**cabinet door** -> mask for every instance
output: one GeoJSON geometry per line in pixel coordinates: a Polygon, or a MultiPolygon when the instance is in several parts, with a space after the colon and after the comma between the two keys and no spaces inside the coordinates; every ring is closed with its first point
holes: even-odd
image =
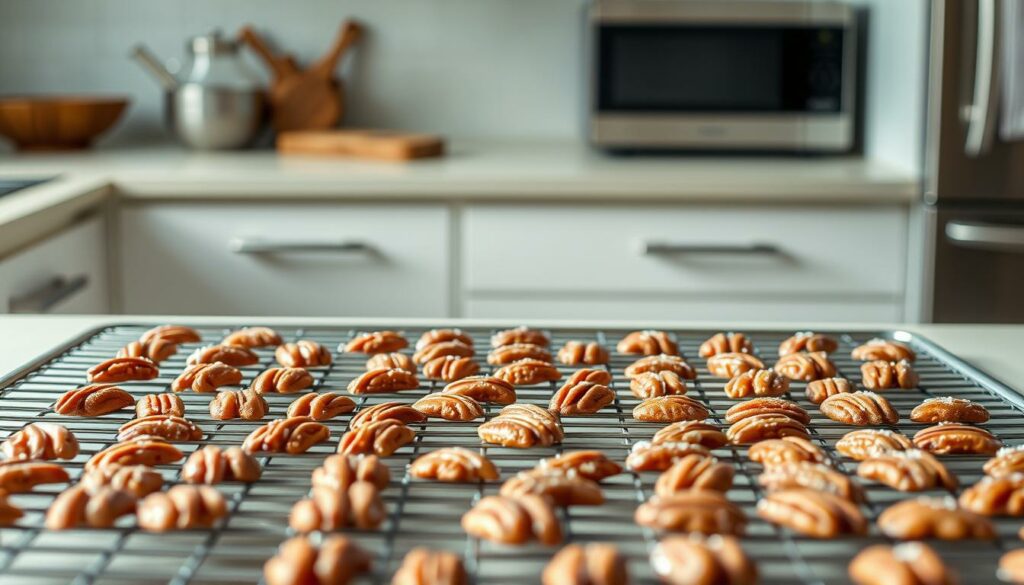
{"type": "Polygon", "coordinates": [[[123,299],[125,312],[236,315],[358,316],[445,316],[448,311],[449,259],[448,211],[443,206],[427,205],[380,206],[376,205],[281,203],[267,204],[223,203],[155,204],[126,204],[120,218],[123,299]]]}

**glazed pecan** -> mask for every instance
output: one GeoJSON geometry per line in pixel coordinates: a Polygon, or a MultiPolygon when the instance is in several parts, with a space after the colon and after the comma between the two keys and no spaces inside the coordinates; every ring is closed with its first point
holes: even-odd
{"type": "Polygon", "coordinates": [[[388,419],[395,420],[403,424],[421,423],[427,421],[427,415],[419,411],[411,405],[394,401],[388,401],[368,407],[364,406],[350,421],[349,428],[354,430],[371,423],[388,419]]]}
{"type": "Polygon", "coordinates": [[[503,483],[500,492],[502,496],[514,498],[529,494],[545,497],[555,505],[563,507],[576,506],[596,506],[604,503],[604,495],[598,483],[571,473],[565,473],[560,470],[542,469],[534,469],[529,471],[519,473],[503,483]]]}
{"type": "Polygon", "coordinates": [[[423,364],[422,368],[422,372],[425,378],[429,380],[439,380],[447,383],[471,376],[475,375],[479,372],[480,366],[471,358],[448,355],[435,358],[423,364]]]}
{"type": "Polygon", "coordinates": [[[761,360],[750,354],[729,352],[712,355],[707,361],[707,367],[711,376],[722,378],[733,378],[747,371],[764,369],[765,365],[761,360]]]}
{"type": "Polygon", "coordinates": [[[174,380],[171,387],[173,391],[179,392],[191,389],[196,392],[214,392],[221,386],[241,384],[243,376],[239,369],[220,362],[188,365],[185,370],[174,380]]]}
{"type": "Polygon", "coordinates": [[[746,417],[732,424],[727,431],[727,436],[732,444],[739,445],[747,445],[770,439],[779,439],[787,437],[797,437],[807,439],[811,437],[803,424],[787,416],[779,414],[758,414],[746,417]]]}
{"type": "Polygon", "coordinates": [[[366,370],[371,370],[380,368],[391,369],[401,369],[415,374],[417,370],[415,364],[410,356],[405,354],[394,352],[376,354],[372,355],[366,362],[366,370]]]}
{"type": "Polygon", "coordinates": [[[172,487],[165,492],[156,492],[147,496],[138,503],[137,520],[139,527],[146,531],[161,532],[177,529],[184,530],[210,527],[227,513],[227,505],[224,498],[217,489],[206,485],[190,485],[181,484],[172,487]]]}
{"type": "Polygon", "coordinates": [[[241,346],[220,344],[206,346],[196,349],[187,359],[187,365],[208,364],[219,362],[231,366],[237,367],[253,365],[259,363],[259,357],[251,349],[241,346]]]}
{"type": "Polygon", "coordinates": [[[490,341],[493,348],[499,347],[516,343],[528,343],[545,347],[550,346],[550,340],[544,332],[528,328],[524,326],[520,326],[515,328],[499,331],[492,335],[490,341]]]}
{"type": "Polygon", "coordinates": [[[929,539],[952,540],[975,539],[993,539],[996,535],[992,523],[985,517],[968,510],[959,507],[955,499],[949,496],[940,498],[923,497],[899,502],[889,507],[880,514],[877,521],[878,528],[886,536],[900,540],[918,540],[929,539]]]}
{"type": "Polygon", "coordinates": [[[422,479],[428,479],[446,482],[465,483],[476,483],[482,481],[495,481],[500,478],[498,470],[488,458],[474,451],[458,447],[449,447],[430,452],[420,456],[410,464],[409,471],[410,475],[422,479]]]}
{"type": "Polygon", "coordinates": [[[331,352],[328,348],[315,341],[309,340],[299,340],[293,343],[288,343],[278,346],[275,352],[275,359],[281,366],[294,368],[299,366],[303,368],[329,366],[333,360],[331,352]]]}
{"type": "Polygon", "coordinates": [[[20,518],[24,515],[23,511],[20,508],[9,502],[8,495],[4,492],[0,492],[0,526],[11,526],[20,518]]]}
{"type": "Polygon", "coordinates": [[[684,490],[693,489],[711,490],[725,492],[732,488],[734,473],[732,465],[720,462],[715,457],[693,453],[676,460],[670,467],[661,473],[655,484],[654,493],[660,496],[667,496],[684,490]]]}
{"type": "MultiPolygon", "coordinates": [[[[1024,549],[1018,548],[1005,553],[1000,559],[997,574],[1000,579],[1004,581],[1016,584],[1024,583],[1024,549]]],[[[956,585],[956,583],[951,584],[956,585]]]]}
{"type": "Polygon", "coordinates": [[[453,341],[441,342],[426,346],[418,350],[413,354],[412,359],[415,364],[423,364],[430,361],[444,356],[467,357],[473,357],[475,352],[474,347],[461,342],[453,339],[453,341]]]}
{"type": "Polygon", "coordinates": [[[85,470],[99,469],[112,465],[130,466],[141,465],[152,467],[177,462],[184,457],[180,450],[161,438],[155,437],[140,437],[135,439],[114,444],[94,454],[85,465],[85,470]]]}
{"type": "Polygon", "coordinates": [[[641,440],[633,445],[625,463],[628,468],[633,471],[664,471],[681,459],[692,454],[709,457],[711,452],[706,448],[698,444],[683,442],[665,442],[656,444],[641,440]]]}
{"type": "Polygon", "coordinates": [[[69,481],[69,475],[63,467],[55,463],[40,461],[0,461],[0,490],[9,493],[20,493],[29,492],[39,485],[48,484],[65,483],[69,481]]]}
{"type": "Polygon", "coordinates": [[[520,545],[534,539],[545,545],[552,546],[562,541],[562,531],[550,501],[543,497],[531,494],[515,497],[499,496],[487,496],[480,499],[475,506],[462,516],[461,524],[466,533],[477,538],[508,545],[520,545]]]}
{"type": "Polygon", "coordinates": [[[249,453],[263,452],[268,453],[282,453],[297,454],[305,452],[314,445],[327,441],[330,436],[330,430],[324,425],[308,417],[289,417],[282,419],[275,419],[251,432],[243,443],[243,449],[249,453]]]}
{"type": "Polygon", "coordinates": [[[845,474],[837,471],[823,464],[807,462],[791,462],[767,467],[758,477],[758,483],[765,491],[770,492],[795,488],[806,488],[830,493],[854,502],[864,502],[864,492],[860,485],[845,474]]]}
{"type": "Polygon", "coordinates": [[[348,392],[354,395],[388,393],[417,389],[420,385],[416,374],[400,369],[393,369],[379,368],[368,371],[351,381],[347,388],[348,392]]]}
{"type": "Polygon", "coordinates": [[[326,457],[320,467],[315,468],[311,477],[313,487],[329,487],[335,489],[345,489],[356,481],[364,481],[373,484],[380,490],[386,489],[390,482],[390,471],[376,455],[349,455],[335,454],[326,457]]]}
{"type": "Polygon", "coordinates": [[[630,332],[618,342],[616,349],[618,353],[630,355],[643,355],[648,356],[661,354],[670,355],[679,355],[678,346],[674,335],[663,331],[651,330],[644,330],[630,332]]]}
{"type": "Polygon", "coordinates": [[[811,332],[799,332],[780,343],[778,350],[779,357],[795,353],[804,352],[819,352],[832,353],[838,349],[838,343],[834,338],[829,335],[811,332]]]}
{"type": "Polygon", "coordinates": [[[988,410],[982,405],[967,399],[951,397],[928,398],[912,410],[910,418],[913,422],[924,423],[932,423],[951,422],[980,424],[988,421],[990,417],[988,410]]]}
{"type": "Polygon", "coordinates": [[[1024,473],[1024,444],[1012,447],[1004,447],[998,450],[996,454],[983,465],[984,472],[988,475],[995,477],[999,477],[1015,473],[1024,473]]]}
{"type": "Polygon", "coordinates": [[[181,478],[188,483],[197,484],[217,484],[223,481],[254,482],[260,478],[262,471],[258,462],[255,458],[238,447],[230,447],[224,450],[212,445],[207,445],[189,455],[182,468],[181,478]]]}
{"type": "Polygon", "coordinates": [[[396,352],[408,346],[408,342],[404,336],[397,332],[388,330],[357,334],[344,347],[345,352],[353,352],[371,354],[396,352]]]}
{"type": "Polygon", "coordinates": [[[681,395],[667,395],[644,400],[634,407],[632,414],[634,419],[647,422],[660,422],[667,423],[688,420],[704,420],[711,414],[704,404],[690,397],[681,395]]]}
{"type": "Polygon", "coordinates": [[[844,424],[857,426],[878,425],[895,425],[899,420],[899,413],[895,410],[887,399],[878,394],[868,391],[836,394],[823,401],[820,406],[821,412],[830,419],[844,424]]]}
{"type": "Polygon", "coordinates": [[[339,535],[332,535],[324,538],[319,548],[314,547],[305,536],[294,537],[282,543],[277,554],[269,559],[264,565],[263,576],[267,585],[348,585],[357,576],[370,571],[372,564],[371,556],[347,537],[339,535]]]}
{"type": "Polygon", "coordinates": [[[8,437],[0,446],[0,450],[8,460],[47,460],[60,459],[69,460],[75,458],[79,452],[79,444],[73,433],[62,425],[45,422],[37,422],[28,424],[8,437]]]}
{"type": "Polygon", "coordinates": [[[256,377],[250,385],[250,389],[257,394],[280,393],[285,394],[299,392],[308,388],[314,384],[314,377],[303,367],[276,367],[265,370],[256,377]]]}
{"type": "Polygon", "coordinates": [[[88,369],[86,377],[88,383],[101,383],[105,384],[129,381],[142,381],[155,379],[159,374],[157,364],[145,357],[118,357],[109,359],[88,369]]]}
{"type": "Polygon", "coordinates": [[[1002,447],[1002,442],[986,429],[957,423],[940,423],[917,432],[913,438],[913,442],[916,447],[939,455],[956,454],[970,454],[993,455],[1002,447]]]}
{"type": "Polygon", "coordinates": [[[421,547],[417,547],[408,552],[405,556],[401,565],[392,578],[391,585],[468,585],[469,579],[461,559],[457,554],[446,551],[436,551],[421,547]]]}
{"type": "Polygon", "coordinates": [[[756,564],[748,557],[741,547],[738,539],[725,535],[716,535],[705,537],[695,534],[684,536],[668,536],[660,540],[655,546],[651,554],[651,565],[656,575],[667,585],[758,585],[758,572],[756,564]]]}
{"type": "Polygon", "coordinates": [[[424,332],[415,344],[415,349],[419,350],[436,343],[451,341],[459,341],[468,346],[474,346],[474,341],[470,335],[457,328],[445,328],[441,329],[433,329],[424,332]]]}
{"type": "Polygon", "coordinates": [[[517,361],[525,359],[533,359],[548,362],[552,362],[552,357],[549,351],[545,347],[537,345],[524,343],[515,343],[513,344],[505,345],[492,349],[487,356],[487,363],[493,365],[505,365],[517,361]]]}
{"type": "Polygon", "coordinates": [[[537,469],[557,471],[564,473],[573,473],[581,477],[598,482],[622,472],[622,467],[607,457],[604,452],[596,450],[582,450],[565,452],[555,457],[543,459],[537,464],[537,469]]]}
{"type": "Polygon", "coordinates": [[[95,416],[101,416],[121,410],[135,404],[134,398],[126,391],[119,387],[102,384],[90,384],[90,385],[68,391],[59,398],[54,405],[54,412],[61,415],[90,417],[95,416]]]}
{"type": "Polygon", "coordinates": [[[260,395],[250,390],[242,390],[240,391],[221,391],[209,402],[209,410],[211,418],[218,420],[228,420],[239,419],[251,421],[263,419],[269,410],[269,406],[266,400],[260,395]]]}
{"type": "Polygon", "coordinates": [[[136,403],[136,416],[139,418],[155,415],[166,414],[180,417],[184,416],[185,408],[183,401],[176,394],[166,393],[159,394],[149,394],[140,399],[136,403]]]}
{"type": "Polygon", "coordinates": [[[566,380],[566,384],[574,384],[582,382],[591,382],[608,386],[612,383],[612,375],[610,371],[601,369],[582,368],[584,369],[575,370],[566,380]]]}
{"type": "Polygon", "coordinates": [[[282,337],[274,330],[266,326],[244,328],[231,333],[223,339],[222,344],[240,346],[249,348],[268,347],[277,346],[283,343],[282,337]]]}
{"type": "Polygon", "coordinates": [[[850,579],[857,585],[958,585],[960,580],[956,573],[944,565],[940,556],[932,549],[922,543],[909,542],[893,545],[875,545],[862,550],[851,562],[848,568],[850,579]]]}
{"type": "Polygon", "coordinates": [[[87,470],[82,474],[77,485],[82,487],[90,493],[94,493],[106,486],[131,493],[137,498],[141,498],[162,488],[164,481],[162,475],[150,467],[143,465],[130,465],[110,464],[104,466],[87,470]]]}
{"type": "Polygon", "coordinates": [[[703,421],[680,421],[659,429],[652,438],[651,442],[656,444],[674,442],[687,442],[701,445],[709,449],[715,449],[728,444],[728,437],[716,425],[703,421]]]}
{"type": "Polygon", "coordinates": [[[633,377],[630,381],[630,389],[633,395],[642,399],[677,394],[681,395],[687,393],[687,386],[685,380],[673,371],[661,371],[659,372],[642,372],[633,377]]]}
{"type": "Polygon", "coordinates": [[[824,463],[826,459],[825,452],[819,447],[806,438],[795,436],[789,436],[778,439],[771,439],[758,442],[750,446],[747,452],[748,458],[752,461],[760,464],[766,468],[796,462],[824,463]]]}
{"type": "Polygon", "coordinates": [[[789,380],[772,370],[749,370],[730,379],[724,386],[724,391],[727,396],[734,399],[765,396],[772,397],[780,396],[789,391],[789,380]]]}
{"type": "Polygon", "coordinates": [[[471,376],[448,384],[442,391],[443,394],[455,394],[469,397],[480,403],[490,403],[506,405],[514,403],[517,397],[514,385],[504,380],[489,376],[471,376]]]}
{"type": "Polygon", "coordinates": [[[770,414],[786,416],[803,425],[810,423],[810,415],[796,403],[784,399],[773,397],[759,397],[735,404],[726,411],[725,416],[726,422],[733,423],[752,416],[770,414]]]}
{"type": "Polygon", "coordinates": [[[753,345],[749,338],[743,333],[717,333],[702,343],[699,348],[699,353],[700,357],[707,358],[720,354],[729,353],[753,353],[753,345]]]}
{"type": "Polygon", "coordinates": [[[574,544],[564,547],[551,559],[542,572],[541,585],[628,585],[629,581],[626,560],[612,544],[590,543],[585,545],[574,544]]]}
{"type": "Polygon", "coordinates": [[[615,392],[606,386],[590,382],[582,382],[572,385],[564,385],[554,393],[549,403],[549,409],[557,412],[563,416],[573,416],[581,414],[593,414],[615,401],[615,392]]]}
{"type": "Polygon", "coordinates": [[[203,437],[203,431],[193,422],[182,417],[163,414],[134,419],[122,425],[118,430],[117,441],[130,441],[137,438],[148,437],[159,437],[169,442],[200,441],[203,437]]]}
{"type": "Polygon", "coordinates": [[[908,389],[916,387],[920,379],[908,360],[901,360],[897,362],[878,360],[862,363],[860,368],[862,375],[862,383],[865,388],[873,390],[881,390],[897,388],[908,389]]]}
{"type": "Polygon", "coordinates": [[[661,354],[640,358],[624,369],[624,375],[628,378],[632,379],[645,372],[655,372],[670,371],[687,380],[691,380],[696,379],[697,375],[696,370],[680,356],[661,354]]]}
{"type": "Polygon", "coordinates": [[[866,479],[877,481],[899,491],[912,492],[928,490],[938,488],[953,491],[959,486],[956,476],[950,473],[942,463],[929,453],[916,449],[908,449],[904,451],[891,451],[880,453],[862,461],[857,468],[857,475],[866,479]]]}
{"type": "Polygon", "coordinates": [[[760,517],[767,521],[787,528],[805,536],[822,539],[831,539],[843,535],[863,535],[867,533],[867,522],[856,504],[840,496],[830,493],[807,488],[791,488],[766,494],[757,504],[757,512],[760,517]]]}
{"type": "Polygon", "coordinates": [[[482,442],[515,448],[528,448],[536,446],[548,446],[560,443],[565,436],[558,416],[538,406],[527,404],[511,404],[502,409],[498,416],[480,425],[476,431],[482,442]]]}
{"type": "Polygon", "coordinates": [[[560,380],[562,376],[557,367],[547,362],[534,359],[523,359],[503,366],[494,372],[494,377],[504,380],[516,386],[532,385],[560,380]]]}
{"type": "Polygon", "coordinates": [[[296,398],[288,407],[286,413],[288,417],[307,416],[318,421],[329,420],[343,414],[351,412],[356,409],[356,403],[351,399],[333,392],[325,392],[323,393],[309,393],[296,398]]]}
{"type": "Polygon", "coordinates": [[[454,421],[471,421],[484,416],[484,409],[477,401],[467,396],[456,394],[434,393],[422,398],[411,406],[426,416],[454,421]]]}
{"type": "Polygon", "coordinates": [[[565,365],[575,366],[583,364],[588,365],[598,365],[607,364],[609,360],[609,352],[602,346],[596,342],[568,341],[557,353],[557,358],[559,362],[565,365]]]}
{"type": "Polygon", "coordinates": [[[984,477],[977,483],[964,490],[959,499],[960,506],[967,510],[986,516],[1024,516],[1024,474],[1012,474],[996,478],[989,476],[984,477]]]}
{"type": "Polygon", "coordinates": [[[86,526],[97,528],[108,528],[114,525],[118,518],[134,513],[136,509],[137,497],[129,492],[106,486],[100,488],[93,492],[88,491],[82,486],[76,485],[60,493],[50,505],[46,513],[45,526],[51,530],[66,530],[86,526]]]}
{"type": "Polygon", "coordinates": [[[909,438],[893,431],[887,430],[864,429],[852,431],[843,436],[835,445],[838,452],[852,459],[860,461],[892,451],[902,451],[913,448],[913,444],[909,438]]]}
{"type": "Polygon", "coordinates": [[[118,351],[115,355],[116,358],[133,357],[137,357],[146,358],[157,364],[169,358],[177,352],[177,345],[165,338],[157,337],[147,342],[137,341],[133,341],[118,351]]]}
{"type": "Polygon", "coordinates": [[[905,345],[895,341],[875,338],[870,340],[854,349],[851,353],[851,357],[856,360],[865,361],[872,361],[877,360],[892,361],[907,360],[913,362],[916,358],[915,352],[905,345]]]}
{"type": "Polygon", "coordinates": [[[854,387],[846,378],[831,377],[812,381],[807,384],[805,392],[808,400],[814,404],[820,404],[828,398],[834,395],[844,393],[850,393],[856,390],[854,387]]]}
{"type": "Polygon", "coordinates": [[[192,343],[201,341],[201,335],[194,329],[186,326],[172,325],[163,325],[149,329],[141,335],[140,339],[144,344],[158,338],[162,338],[174,344],[192,343]]]}
{"type": "Polygon", "coordinates": [[[391,456],[398,449],[412,442],[415,438],[415,431],[409,427],[394,419],[384,419],[367,423],[349,431],[344,434],[338,444],[338,453],[346,455],[365,454],[375,454],[381,457],[391,456]]]}
{"type": "Polygon", "coordinates": [[[386,517],[386,511],[378,490],[374,485],[368,482],[356,481],[345,489],[337,489],[325,487],[314,487],[309,498],[303,499],[293,505],[289,518],[289,526],[297,532],[302,533],[317,531],[336,531],[350,526],[365,530],[377,529],[386,517]]]}
{"type": "Polygon", "coordinates": [[[836,367],[825,352],[801,352],[780,357],[773,368],[778,373],[792,380],[807,382],[835,376],[837,372],[836,367]]]}
{"type": "Polygon", "coordinates": [[[635,519],[637,524],[659,530],[678,532],[709,534],[742,535],[745,531],[747,520],[742,510],[727,499],[723,493],[711,490],[691,489],[664,496],[654,496],[636,508],[635,519]]]}

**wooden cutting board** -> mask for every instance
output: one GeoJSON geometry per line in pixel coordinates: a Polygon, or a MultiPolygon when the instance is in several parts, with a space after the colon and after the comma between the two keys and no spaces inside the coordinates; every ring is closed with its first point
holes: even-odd
{"type": "Polygon", "coordinates": [[[284,154],[301,154],[324,155],[399,161],[440,156],[444,154],[444,141],[440,136],[425,134],[414,134],[383,130],[314,130],[283,132],[278,135],[276,145],[278,152],[284,154]]]}

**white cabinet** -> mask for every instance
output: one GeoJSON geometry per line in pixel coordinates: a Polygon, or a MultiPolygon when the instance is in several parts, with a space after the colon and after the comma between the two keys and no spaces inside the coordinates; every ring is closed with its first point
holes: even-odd
{"type": "Polygon", "coordinates": [[[426,204],[374,205],[285,202],[237,203],[125,203],[119,213],[123,309],[126,313],[331,316],[446,316],[449,312],[449,223],[447,206],[426,204]]]}

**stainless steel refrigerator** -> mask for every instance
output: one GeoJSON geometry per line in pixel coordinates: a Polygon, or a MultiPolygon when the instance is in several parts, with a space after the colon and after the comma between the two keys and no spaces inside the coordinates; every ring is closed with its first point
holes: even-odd
{"type": "Polygon", "coordinates": [[[1001,51],[1007,18],[1015,18],[1001,0],[934,0],[932,5],[929,65],[929,94],[925,170],[926,231],[933,240],[931,321],[944,322],[1024,322],[1024,142],[1005,141],[1000,137],[1001,85],[1011,66],[1024,68],[1024,63],[1008,63],[1001,51]]]}

